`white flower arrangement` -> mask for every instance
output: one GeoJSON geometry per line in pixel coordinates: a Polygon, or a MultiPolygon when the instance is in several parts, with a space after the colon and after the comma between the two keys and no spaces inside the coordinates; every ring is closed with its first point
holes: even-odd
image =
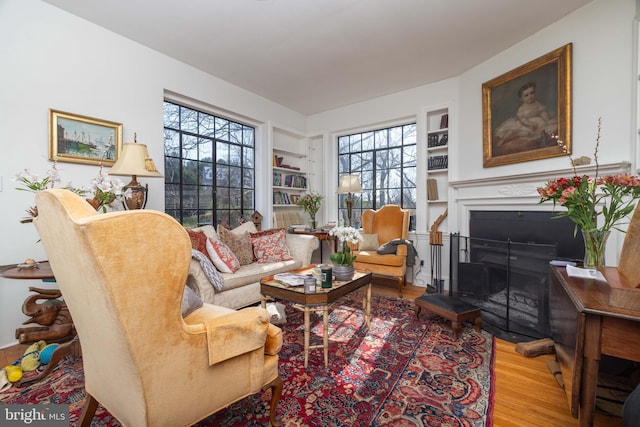
{"type": "Polygon", "coordinates": [[[342,243],[342,251],[335,252],[330,257],[331,261],[340,265],[353,265],[356,259],[356,256],[352,254],[349,244],[357,244],[364,239],[363,238],[360,232],[356,229],[352,227],[342,227],[338,226],[330,230],[329,234],[332,236],[336,236],[342,243]]]}

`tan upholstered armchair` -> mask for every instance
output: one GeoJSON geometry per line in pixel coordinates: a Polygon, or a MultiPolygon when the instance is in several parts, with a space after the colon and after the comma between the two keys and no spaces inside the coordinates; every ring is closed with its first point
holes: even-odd
{"type": "Polygon", "coordinates": [[[140,210],[99,214],[83,199],[68,190],[52,189],[36,194],[38,217],[34,220],[58,284],[74,321],[82,349],[87,399],[79,425],[89,425],[99,402],[125,426],[184,426],[191,425],[236,401],[271,387],[271,425],[280,425],[274,414],[283,388],[278,372],[278,353],[282,344],[281,330],[269,323],[269,313],[262,308],[254,307],[237,311],[205,303],[183,318],[181,306],[191,255],[191,244],[185,229],[170,216],[156,211],[140,210]]]}
{"type": "Polygon", "coordinates": [[[370,209],[363,212],[362,217],[362,231],[364,239],[357,252],[357,257],[354,265],[356,269],[365,269],[370,271],[375,275],[394,277],[398,280],[398,289],[401,297],[406,269],[407,245],[398,245],[395,254],[377,254],[378,247],[395,239],[408,239],[410,212],[401,208],[397,205],[386,205],[376,211],[370,209]]]}

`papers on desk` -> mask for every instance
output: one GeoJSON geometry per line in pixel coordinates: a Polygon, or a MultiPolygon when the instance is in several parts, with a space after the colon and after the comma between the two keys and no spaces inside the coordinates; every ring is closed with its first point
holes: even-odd
{"type": "Polygon", "coordinates": [[[567,264],[566,269],[568,276],[589,279],[593,279],[602,281],[606,282],[606,280],[600,271],[595,269],[591,269],[579,268],[567,264]]]}

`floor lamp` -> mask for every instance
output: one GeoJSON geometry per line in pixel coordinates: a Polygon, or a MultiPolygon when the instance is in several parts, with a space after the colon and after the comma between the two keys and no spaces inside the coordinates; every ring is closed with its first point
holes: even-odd
{"type": "Polygon", "coordinates": [[[148,153],[146,144],[137,144],[137,139],[134,135],[134,143],[124,143],[122,151],[118,159],[108,173],[109,175],[118,176],[131,175],[132,179],[123,189],[124,191],[131,190],[131,198],[123,198],[123,204],[126,210],[140,209],[144,209],[148,199],[148,184],[142,186],[137,180],[137,176],[146,177],[162,177],[148,153]]]}
{"type": "Polygon", "coordinates": [[[341,175],[339,185],[337,192],[339,194],[347,194],[346,202],[347,210],[348,222],[348,226],[352,226],[352,208],[353,204],[352,193],[362,193],[363,191],[362,187],[360,182],[359,175],[353,174],[346,175],[341,175]]]}

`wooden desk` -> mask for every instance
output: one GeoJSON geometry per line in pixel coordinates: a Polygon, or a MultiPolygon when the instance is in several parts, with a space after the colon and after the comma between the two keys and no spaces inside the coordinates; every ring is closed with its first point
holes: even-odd
{"type": "MultiPolygon", "coordinates": [[[[604,354],[640,362],[640,311],[621,308],[610,304],[612,289],[633,288],[615,267],[600,268],[608,283],[591,279],[568,277],[565,268],[552,266],[550,274],[550,326],[556,349],[556,354],[560,364],[572,415],[579,419],[580,426],[593,426],[599,363],[600,357],[604,354]]],[[[640,290],[628,292],[628,298],[632,300],[640,299],[640,290]]]]}

